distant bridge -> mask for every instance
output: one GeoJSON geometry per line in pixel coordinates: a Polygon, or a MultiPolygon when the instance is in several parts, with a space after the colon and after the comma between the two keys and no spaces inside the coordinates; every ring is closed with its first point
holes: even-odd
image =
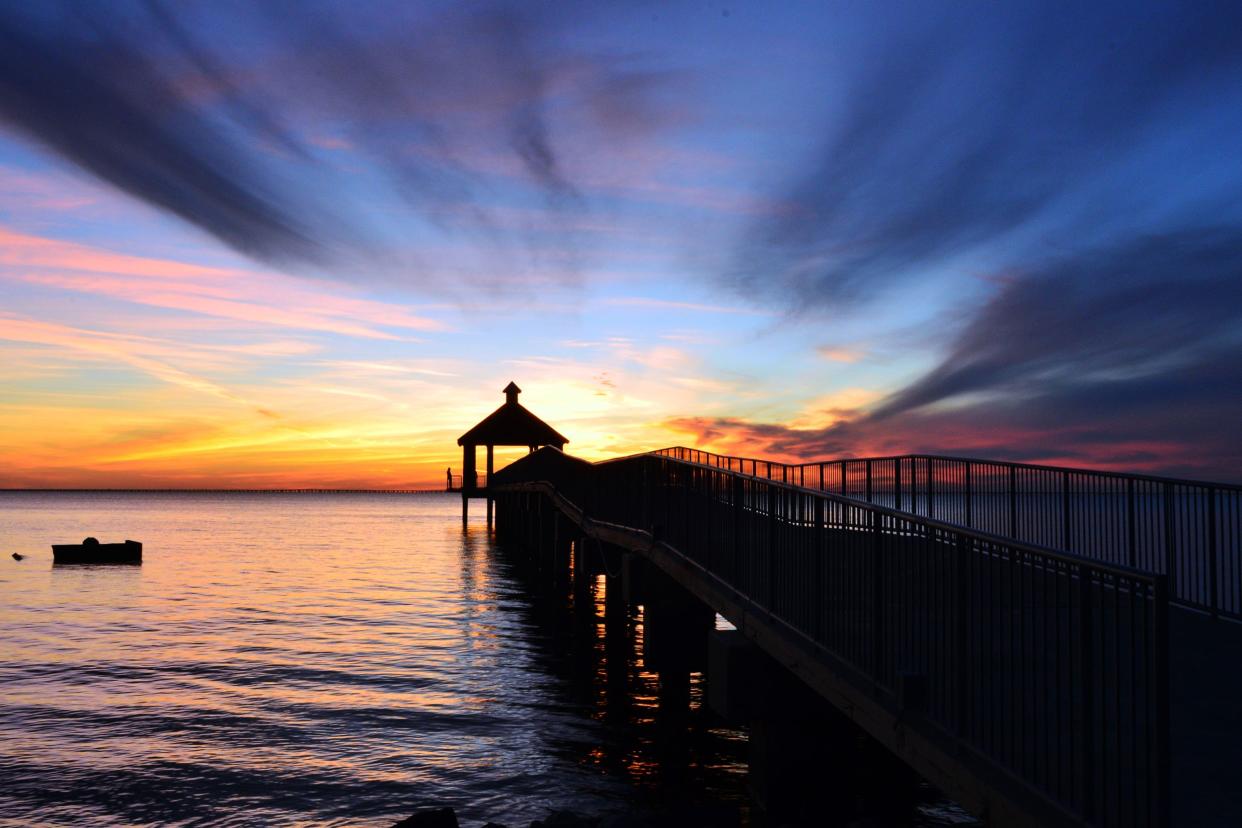
{"type": "Polygon", "coordinates": [[[574,559],[581,572],[592,544],[617,561],[641,562],[685,595],[683,603],[723,614],[757,649],[795,675],[890,751],[965,806],[997,825],[1210,825],[1242,813],[1233,782],[1242,724],[1225,700],[1242,696],[1237,665],[1242,605],[1242,487],[1073,469],[922,455],[792,465],[674,448],[592,464],[544,448],[491,475],[486,494],[497,502],[497,534],[554,560],[574,559]]]}

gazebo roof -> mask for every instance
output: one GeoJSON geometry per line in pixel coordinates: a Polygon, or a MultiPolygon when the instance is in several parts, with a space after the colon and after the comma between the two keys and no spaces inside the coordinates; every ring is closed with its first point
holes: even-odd
{"type": "Polygon", "coordinates": [[[548,445],[562,446],[570,441],[521,405],[516,399],[521,390],[512,382],[504,390],[507,402],[457,439],[458,445],[538,446],[548,445]]]}

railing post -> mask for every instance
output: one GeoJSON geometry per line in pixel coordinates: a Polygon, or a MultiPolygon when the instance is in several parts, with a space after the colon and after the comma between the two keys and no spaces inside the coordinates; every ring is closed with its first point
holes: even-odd
{"type": "Polygon", "coordinates": [[[1069,471],[1064,471],[1061,476],[1062,490],[1063,534],[1062,548],[1066,551],[1073,551],[1071,544],[1072,531],[1071,522],[1071,515],[1070,480],[1069,471]]]}
{"type": "Polygon", "coordinates": [[[644,524],[649,532],[654,532],[655,520],[651,505],[653,494],[653,481],[654,475],[651,473],[654,467],[658,465],[659,461],[653,458],[642,464],[643,482],[643,504],[644,524]]]}
{"type": "Polygon", "coordinates": [[[894,508],[899,511],[902,510],[901,483],[901,475],[902,459],[898,456],[894,461],[894,477],[895,481],[894,488],[894,508]]]}
{"type": "Polygon", "coordinates": [[[1135,487],[1133,478],[1127,478],[1126,494],[1127,502],[1127,536],[1128,566],[1136,567],[1137,549],[1136,506],[1135,497],[1135,487]]]}
{"type": "Polygon", "coordinates": [[[1081,684],[1081,720],[1079,732],[1084,743],[1079,767],[1084,821],[1090,824],[1095,811],[1095,794],[1094,777],[1096,766],[1096,748],[1094,717],[1094,690],[1095,678],[1094,647],[1094,616],[1092,578],[1089,563],[1079,563],[1079,593],[1080,615],[1079,650],[1079,676],[1081,684]]]}
{"type": "Polygon", "coordinates": [[[1017,523],[1017,481],[1016,466],[1009,464],[1009,536],[1014,539],[1019,539],[1017,523]]]}
{"type": "Polygon", "coordinates": [[[873,646],[874,679],[877,691],[883,682],[883,666],[882,662],[884,607],[884,586],[882,556],[881,514],[877,511],[869,510],[873,540],[872,546],[873,578],[873,631],[873,646]]]}
{"type": "Polygon", "coordinates": [[[767,607],[772,613],[776,613],[775,603],[776,573],[776,545],[778,533],[777,518],[777,488],[770,479],[766,485],[768,492],[768,499],[769,526],[767,550],[768,578],[768,594],[767,607]]]}
{"type": "Polygon", "coordinates": [[[1153,823],[1162,828],[1171,824],[1170,789],[1170,721],[1169,698],[1169,592],[1167,576],[1155,575],[1153,579],[1154,625],[1152,673],[1154,677],[1154,738],[1155,744],[1153,792],[1154,806],[1153,823]]]}
{"type": "Polygon", "coordinates": [[[683,549],[688,546],[688,542],[690,535],[694,530],[690,512],[693,493],[693,479],[695,472],[693,466],[682,470],[682,487],[683,491],[682,516],[682,532],[677,542],[683,549]]]}
{"type": "Polygon", "coordinates": [[[1219,600],[1217,592],[1217,560],[1218,554],[1217,543],[1216,490],[1212,487],[1207,487],[1206,491],[1208,499],[1207,519],[1208,525],[1206,534],[1208,543],[1208,582],[1210,607],[1213,618],[1219,617],[1219,600]]]}
{"type": "Polygon", "coordinates": [[[965,464],[964,480],[965,492],[965,523],[967,527],[973,528],[973,500],[972,477],[972,463],[968,461],[965,464]]]}
{"type": "Polygon", "coordinates": [[[968,571],[971,555],[967,540],[962,533],[955,533],[956,597],[954,612],[956,616],[955,634],[957,667],[954,678],[956,685],[954,691],[955,721],[956,735],[963,737],[966,731],[966,689],[968,685],[969,661],[967,653],[968,629],[968,596],[969,584],[968,571]]]}
{"type": "Polygon", "coordinates": [[[927,460],[927,491],[928,503],[927,516],[935,520],[935,459],[930,457],[927,460]]]}
{"type": "MultiPolygon", "coordinates": [[[[814,579],[812,587],[813,595],[825,595],[823,575],[826,550],[826,514],[824,498],[816,496],[814,503],[814,556],[814,579]]],[[[812,605],[814,616],[813,626],[815,642],[823,644],[825,637],[823,627],[824,608],[819,601],[814,601],[812,605]]]]}
{"type": "Polygon", "coordinates": [[[1178,587],[1175,534],[1174,515],[1174,495],[1171,483],[1165,482],[1163,486],[1163,501],[1166,571],[1169,580],[1168,585],[1170,593],[1176,597],[1178,587]]]}
{"type": "Polygon", "coordinates": [[[870,458],[865,461],[866,485],[865,495],[868,503],[872,502],[873,495],[872,480],[872,462],[870,458]]]}
{"type": "Polygon", "coordinates": [[[733,480],[732,493],[733,533],[730,571],[726,575],[726,580],[736,583],[737,579],[736,571],[741,555],[742,542],[741,533],[741,528],[744,503],[744,490],[745,480],[740,476],[735,476],[733,480]]]}

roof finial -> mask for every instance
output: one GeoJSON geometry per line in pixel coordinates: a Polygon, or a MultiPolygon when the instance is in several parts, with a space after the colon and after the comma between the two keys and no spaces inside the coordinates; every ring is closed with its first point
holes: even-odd
{"type": "Polygon", "coordinates": [[[512,380],[504,389],[507,404],[517,404],[517,398],[521,391],[521,390],[512,380]]]}

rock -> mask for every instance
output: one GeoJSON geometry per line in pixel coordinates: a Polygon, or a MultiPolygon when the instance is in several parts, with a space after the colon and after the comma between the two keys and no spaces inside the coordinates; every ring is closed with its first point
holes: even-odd
{"type": "Polygon", "coordinates": [[[450,807],[437,808],[421,810],[394,824],[391,828],[459,828],[459,826],[454,809],[450,807]]]}

